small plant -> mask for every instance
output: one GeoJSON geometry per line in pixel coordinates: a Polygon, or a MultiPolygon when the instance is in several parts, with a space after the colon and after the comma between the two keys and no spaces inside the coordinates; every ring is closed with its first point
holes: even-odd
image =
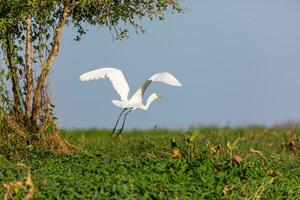
{"type": "Polygon", "coordinates": [[[285,137],[285,142],[281,144],[280,145],[280,146],[289,151],[293,153],[294,157],[295,156],[297,152],[297,148],[298,140],[296,133],[293,133],[289,131],[284,135],[285,137]]]}
{"type": "Polygon", "coordinates": [[[195,138],[199,135],[200,131],[198,130],[195,131],[188,137],[186,141],[187,141],[188,153],[188,162],[192,162],[193,156],[193,143],[192,143],[195,138]]]}
{"type": "Polygon", "coordinates": [[[240,142],[240,137],[239,137],[232,143],[228,141],[227,143],[227,147],[229,151],[230,158],[231,160],[235,157],[233,157],[234,153],[238,146],[239,140],[240,142]]]}
{"type": "Polygon", "coordinates": [[[172,138],[171,141],[171,156],[174,158],[180,157],[181,155],[179,148],[178,149],[177,144],[174,138],[172,138]]]}

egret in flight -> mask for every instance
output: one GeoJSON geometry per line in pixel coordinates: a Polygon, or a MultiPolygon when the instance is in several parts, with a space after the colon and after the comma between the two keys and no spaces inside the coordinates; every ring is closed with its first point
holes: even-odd
{"type": "Polygon", "coordinates": [[[151,103],[155,100],[161,97],[158,93],[154,93],[149,96],[145,104],[143,104],[143,96],[145,91],[152,82],[161,82],[173,86],[182,86],[180,82],[171,74],[168,72],[163,72],[157,73],[152,76],[144,82],[140,88],[128,99],[128,95],[130,89],[126,80],[121,70],[114,68],[100,68],[83,74],[79,77],[81,81],[87,81],[104,78],[108,78],[111,81],[114,88],[119,95],[121,100],[112,100],[112,102],[115,106],[123,108],[122,112],[120,113],[112,132],[112,136],[114,137],[116,128],[123,113],[125,113],[122,125],[117,134],[118,135],[123,131],[127,115],[132,111],[136,109],[148,110],[151,103]]]}

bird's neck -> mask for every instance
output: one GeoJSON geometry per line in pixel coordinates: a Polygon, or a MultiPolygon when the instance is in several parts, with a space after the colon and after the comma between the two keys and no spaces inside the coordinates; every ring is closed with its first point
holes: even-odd
{"type": "Polygon", "coordinates": [[[146,105],[143,105],[141,108],[144,110],[148,110],[148,109],[153,101],[157,99],[155,98],[151,98],[150,96],[147,100],[146,105]]]}

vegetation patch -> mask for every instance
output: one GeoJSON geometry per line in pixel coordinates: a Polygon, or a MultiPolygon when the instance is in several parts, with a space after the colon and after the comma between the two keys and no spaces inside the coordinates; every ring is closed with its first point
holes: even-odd
{"type": "Polygon", "coordinates": [[[54,154],[50,151],[32,152],[30,157],[16,157],[12,159],[5,156],[0,156],[0,196],[4,198],[8,191],[8,186],[17,183],[22,183],[19,189],[10,190],[10,195],[20,199],[25,198],[33,187],[33,199],[135,199],[147,198],[162,199],[236,199],[240,198],[255,199],[294,199],[300,196],[300,173],[298,149],[298,131],[279,128],[251,127],[239,128],[227,128],[208,127],[204,128],[186,131],[157,129],[149,131],[134,130],[125,133],[121,139],[111,140],[110,131],[102,130],[83,130],[63,131],[61,135],[80,150],[72,154],[54,154]],[[32,185],[26,185],[29,175],[32,185]]]}

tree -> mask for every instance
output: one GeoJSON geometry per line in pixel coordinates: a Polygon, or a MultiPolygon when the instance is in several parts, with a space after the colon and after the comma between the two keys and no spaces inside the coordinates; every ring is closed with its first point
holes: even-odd
{"type": "Polygon", "coordinates": [[[47,92],[47,77],[55,58],[59,52],[63,29],[67,26],[72,26],[76,29],[77,33],[75,40],[80,40],[82,36],[86,34],[88,26],[98,26],[109,29],[117,39],[123,39],[128,37],[128,31],[131,26],[137,32],[144,32],[143,27],[139,23],[141,19],[146,18],[152,19],[156,18],[163,20],[168,12],[174,13],[181,13],[182,9],[179,4],[179,0],[51,0],[10,0],[6,1],[0,0],[0,40],[1,50],[0,54],[1,58],[0,65],[0,90],[1,94],[0,103],[1,112],[12,117],[29,131],[39,131],[46,126],[52,121],[52,112],[53,106],[47,92]]]}

